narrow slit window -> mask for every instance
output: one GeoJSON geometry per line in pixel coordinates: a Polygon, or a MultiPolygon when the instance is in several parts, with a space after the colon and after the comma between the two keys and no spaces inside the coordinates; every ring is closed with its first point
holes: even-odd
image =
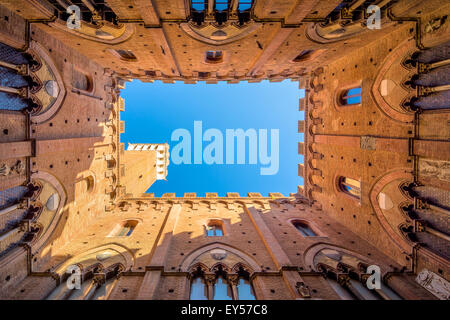
{"type": "Polygon", "coordinates": [[[341,94],[340,101],[342,105],[351,105],[360,104],[361,102],[361,95],[362,91],[361,87],[357,87],[346,90],[341,94]]]}

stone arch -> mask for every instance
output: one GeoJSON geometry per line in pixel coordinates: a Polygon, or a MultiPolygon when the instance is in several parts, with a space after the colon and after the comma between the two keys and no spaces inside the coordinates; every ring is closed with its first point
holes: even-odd
{"type": "Polygon", "coordinates": [[[77,36],[88,40],[111,45],[119,44],[124,42],[130,39],[135,32],[135,26],[132,24],[125,24],[118,26],[114,26],[108,23],[105,23],[99,28],[88,23],[82,22],[80,30],[67,28],[66,21],[59,20],[50,24],[51,26],[63,31],[68,32],[77,36]]]}
{"type": "Polygon", "coordinates": [[[47,172],[39,171],[32,174],[31,178],[37,180],[42,180],[48,182],[56,191],[59,199],[58,200],[57,206],[54,211],[55,211],[53,218],[45,230],[32,246],[32,253],[35,254],[47,241],[50,238],[59,222],[63,212],[66,203],[67,197],[66,191],[63,186],[56,177],[47,172]]]}
{"type": "Polygon", "coordinates": [[[370,259],[355,252],[339,246],[333,244],[325,243],[316,243],[311,246],[305,250],[304,257],[304,261],[306,266],[310,266],[314,271],[318,271],[315,265],[314,260],[317,254],[323,250],[332,250],[346,254],[352,256],[361,261],[367,264],[378,264],[370,259]]]}
{"type": "Polygon", "coordinates": [[[219,29],[212,25],[208,25],[207,27],[198,27],[194,24],[190,23],[181,23],[180,27],[187,35],[196,40],[200,42],[205,43],[212,45],[223,45],[231,43],[237,41],[246,37],[252,34],[261,28],[263,24],[259,23],[252,22],[243,27],[237,27],[234,25],[226,22],[226,26],[219,29]],[[218,32],[226,33],[221,37],[217,37],[218,32]]]}
{"type": "MultiPolygon", "coordinates": [[[[388,55],[386,57],[382,63],[371,89],[371,94],[373,99],[380,110],[388,117],[395,121],[403,123],[412,123],[414,116],[414,112],[408,112],[405,110],[401,110],[397,108],[393,108],[393,104],[389,103],[388,102],[385,97],[389,90],[389,83],[386,83],[390,79],[385,79],[387,75],[392,67],[398,65],[395,73],[398,74],[400,70],[405,74],[411,74],[414,70],[410,71],[406,69],[402,62],[403,57],[416,50],[414,39],[407,39],[402,42],[388,55]]],[[[403,95],[404,99],[409,96],[407,92],[403,95]]],[[[401,105],[399,100],[396,104],[401,105]]],[[[400,87],[405,90],[401,85],[400,87]]],[[[403,79],[406,75],[402,77],[403,79]]]]}
{"type": "Polygon", "coordinates": [[[192,276],[194,274],[199,270],[204,273],[208,272],[209,270],[208,266],[200,262],[198,262],[193,265],[189,267],[189,274],[192,276]]]}
{"type": "Polygon", "coordinates": [[[48,55],[46,50],[36,41],[31,41],[30,48],[44,61],[46,66],[52,74],[54,78],[53,80],[57,87],[58,91],[56,98],[49,108],[45,109],[39,113],[35,115],[31,115],[31,119],[32,123],[41,123],[49,120],[54,117],[61,107],[66,95],[66,89],[61,74],[52,58],[48,55]]]}
{"type": "Polygon", "coordinates": [[[207,252],[216,249],[221,249],[229,252],[235,255],[241,259],[242,263],[250,267],[253,271],[257,272],[261,271],[261,269],[257,262],[249,255],[240,250],[229,245],[218,242],[216,242],[201,247],[193,251],[185,257],[181,263],[181,272],[189,272],[191,266],[195,265],[195,259],[207,252]]]}
{"type": "MultiPolygon", "coordinates": [[[[378,200],[378,196],[385,186],[397,179],[403,179],[412,180],[412,175],[405,169],[403,170],[398,170],[392,171],[379,178],[372,187],[370,191],[369,196],[370,202],[375,212],[377,218],[380,224],[387,234],[391,240],[398,248],[404,252],[410,252],[412,248],[411,244],[398,232],[394,230],[385,216],[379,204],[378,200]]],[[[395,209],[397,207],[394,205],[395,209]]]]}
{"type": "Polygon", "coordinates": [[[99,264],[103,266],[103,268],[108,268],[119,263],[123,265],[126,271],[127,270],[134,265],[136,260],[135,256],[131,253],[129,249],[119,244],[114,243],[110,243],[95,247],[90,249],[86,251],[81,252],[64,261],[55,268],[55,272],[60,276],[64,274],[68,266],[76,264],[82,269],[95,265],[99,264]],[[99,255],[108,251],[113,254],[103,259],[99,255]],[[89,260],[82,260],[87,259],[92,256],[93,257],[94,253],[96,261],[89,262],[89,260]]]}

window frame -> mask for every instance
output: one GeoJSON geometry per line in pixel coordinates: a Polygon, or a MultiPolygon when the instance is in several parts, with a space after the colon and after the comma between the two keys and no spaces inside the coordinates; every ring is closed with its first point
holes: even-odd
{"type": "Polygon", "coordinates": [[[223,50],[208,50],[205,52],[205,56],[204,60],[206,64],[219,64],[224,62],[224,55],[225,55],[223,50]],[[208,56],[210,55],[208,54],[213,53],[213,57],[208,56]],[[217,55],[219,52],[221,56],[217,57],[217,55]]]}
{"type": "Polygon", "coordinates": [[[221,237],[225,236],[225,230],[223,221],[215,219],[212,219],[208,221],[208,222],[205,226],[205,236],[208,237],[221,237]],[[217,235],[217,229],[219,229],[220,230],[222,234],[221,235],[217,235]],[[209,235],[209,231],[212,230],[213,230],[213,235],[209,235]]]}
{"type": "Polygon", "coordinates": [[[108,237],[113,237],[124,238],[131,237],[134,232],[135,231],[137,226],[141,221],[137,219],[134,219],[130,218],[132,219],[127,219],[115,225],[115,226],[107,236],[108,237]],[[127,224],[131,224],[129,230],[123,235],[121,235],[122,230],[124,229],[127,224]]]}
{"type": "Polygon", "coordinates": [[[341,90],[339,94],[338,101],[339,105],[343,107],[353,106],[357,106],[362,104],[362,86],[355,86],[353,87],[341,90]],[[358,97],[359,97],[359,101],[355,103],[349,103],[347,100],[358,97]],[[349,95],[350,91],[355,90],[356,90],[358,89],[361,91],[358,93],[349,95]]]}
{"type": "Polygon", "coordinates": [[[361,201],[362,194],[361,181],[353,178],[348,177],[343,175],[339,175],[337,178],[337,189],[342,193],[350,197],[355,200],[360,201],[361,201]],[[343,187],[344,185],[350,187],[357,189],[359,192],[359,196],[353,194],[343,187]],[[345,179],[350,179],[359,182],[359,189],[358,187],[348,183],[349,182],[345,182],[345,179]]]}
{"type": "Polygon", "coordinates": [[[292,218],[287,220],[287,222],[301,237],[306,238],[327,238],[328,236],[320,230],[314,222],[300,218],[292,218]],[[299,230],[297,228],[294,224],[299,223],[306,224],[311,230],[316,235],[312,236],[306,236],[299,230]]]}

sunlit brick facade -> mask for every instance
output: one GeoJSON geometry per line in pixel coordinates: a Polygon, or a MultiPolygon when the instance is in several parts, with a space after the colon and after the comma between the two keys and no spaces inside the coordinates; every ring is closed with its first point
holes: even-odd
{"type": "Polygon", "coordinates": [[[450,299],[449,269],[450,157],[450,106],[449,85],[450,51],[449,4],[438,0],[356,1],[284,0],[229,1],[221,8],[212,1],[147,0],[0,0],[0,299],[215,299],[450,299]],[[188,189],[182,198],[168,193],[159,198],[145,192],[151,184],[170,173],[167,145],[155,140],[148,144],[124,146],[119,140],[127,125],[119,119],[126,106],[119,93],[132,78],[144,81],[227,83],[294,80],[305,93],[298,110],[306,115],[297,125],[305,140],[294,147],[305,159],[292,174],[305,178],[295,194],[285,195],[275,192],[265,196],[252,192],[245,196],[230,192],[223,198],[212,192],[201,197],[188,189]],[[380,266],[382,288],[370,291],[366,286],[368,266],[380,266]],[[67,289],[68,267],[78,265],[83,280],[81,290],[67,289]],[[81,13],[80,28],[68,29],[66,8],[77,4],[81,13]],[[367,8],[370,4],[380,7],[381,29],[369,28],[367,8]],[[219,286],[226,288],[224,296],[218,296],[219,286]]]}

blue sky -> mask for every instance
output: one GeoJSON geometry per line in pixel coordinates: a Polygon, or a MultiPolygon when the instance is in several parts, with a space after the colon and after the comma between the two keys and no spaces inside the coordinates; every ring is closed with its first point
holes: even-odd
{"type": "MultiPolygon", "coordinates": [[[[180,127],[187,130],[191,133],[192,163],[194,158],[194,121],[202,121],[203,133],[208,129],[215,128],[223,133],[224,163],[226,154],[225,129],[234,129],[267,129],[269,151],[270,155],[270,129],[279,129],[279,169],[276,175],[260,175],[260,168],[267,166],[260,164],[248,164],[248,139],[247,144],[246,164],[183,164],[175,165],[172,160],[168,168],[167,181],[157,181],[147,190],[158,196],[171,192],[181,197],[186,192],[196,192],[198,196],[203,196],[205,192],[215,192],[224,197],[227,192],[237,192],[242,196],[246,196],[248,192],[258,192],[265,196],[270,192],[280,192],[286,195],[297,190],[297,185],[303,185],[303,179],[297,175],[297,164],[303,162],[303,157],[297,154],[297,143],[303,140],[303,134],[297,133],[298,120],[303,120],[304,112],[298,112],[298,99],[304,96],[303,90],[298,89],[298,83],[287,80],[277,83],[268,82],[229,84],[222,82],[218,84],[206,84],[202,82],[195,84],[186,84],[179,82],[172,84],[164,84],[159,81],[146,83],[136,80],[127,83],[121,95],[125,100],[125,112],[121,112],[121,119],[125,121],[125,133],[121,135],[121,140],[127,148],[128,143],[169,143],[171,152],[180,141],[171,141],[172,132],[180,127]]],[[[203,141],[203,151],[210,142],[203,141]]]]}

